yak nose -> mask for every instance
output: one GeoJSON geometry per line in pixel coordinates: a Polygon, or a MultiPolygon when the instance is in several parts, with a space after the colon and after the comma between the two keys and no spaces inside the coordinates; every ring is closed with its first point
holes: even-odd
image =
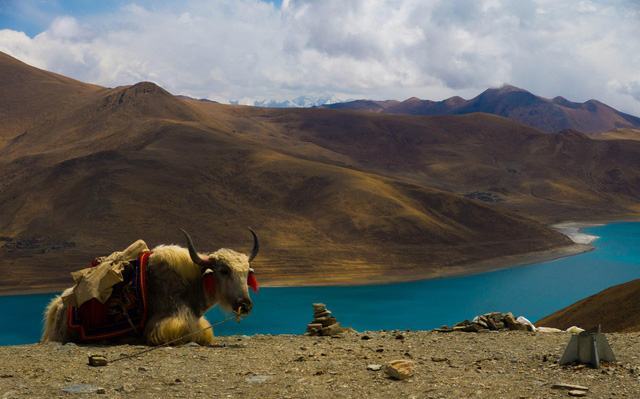
{"type": "Polygon", "coordinates": [[[243,314],[248,314],[251,310],[253,305],[251,299],[247,298],[238,298],[234,306],[234,310],[238,311],[243,314]]]}

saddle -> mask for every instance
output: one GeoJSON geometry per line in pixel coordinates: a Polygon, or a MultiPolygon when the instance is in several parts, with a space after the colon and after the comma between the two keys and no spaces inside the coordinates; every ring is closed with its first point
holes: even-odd
{"type": "MultiPolygon", "coordinates": [[[[108,299],[103,303],[96,298],[92,298],[78,306],[69,305],[67,312],[68,331],[74,336],[76,341],[85,342],[91,342],[128,336],[137,336],[141,335],[145,325],[148,310],[147,297],[147,271],[148,259],[152,252],[148,251],[143,251],[136,260],[129,261],[122,272],[123,281],[113,286],[112,292],[108,299]]],[[[94,261],[91,266],[95,267],[99,264],[94,261]]]]}

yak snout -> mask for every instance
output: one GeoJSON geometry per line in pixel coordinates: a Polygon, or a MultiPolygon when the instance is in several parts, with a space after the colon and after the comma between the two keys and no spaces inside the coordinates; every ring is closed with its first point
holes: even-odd
{"type": "Polygon", "coordinates": [[[242,298],[238,298],[235,302],[234,300],[233,308],[234,312],[241,314],[248,314],[252,310],[253,304],[250,298],[246,297],[242,298]]]}

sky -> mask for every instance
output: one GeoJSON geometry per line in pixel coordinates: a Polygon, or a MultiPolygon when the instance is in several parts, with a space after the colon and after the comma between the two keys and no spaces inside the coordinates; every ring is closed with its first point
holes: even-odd
{"type": "Polygon", "coordinates": [[[489,87],[511,84],[549,98],[560,95],[577,102],[595,98],[628,113],[640,115],[640,0],[244,0],[0,0],[0,50],[32,65],[84,81],[111,87],[149,80],[174,93],[226,102],[252,103],[257,100],[284,100],[302,96],[339,98],[405,99],[413,96],[437,100],[458,95],[469,99],[489,87]]]}

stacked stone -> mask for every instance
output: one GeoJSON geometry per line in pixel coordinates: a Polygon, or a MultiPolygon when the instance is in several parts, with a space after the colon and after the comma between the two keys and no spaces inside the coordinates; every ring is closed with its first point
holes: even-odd
{"type": "Polygon", "coordinates": [[[496,312],[491,312],[478,316],[471,321],[467,320],[458,323],[452,328],[445,326],[435,330],[443,332],[459,331],[464,332],[475,332],[490,331],[513,330],[527,331],[531,330],[531,327],[525,324],[518,322],[511,312],[506,313],[496,312]]]}
{"type": "Polygon", "coordinates": [[[307,334],[314,336],[329,336],[338,334],[342,332],[342,328],[333,315],[331,311],[327,309],[325,304],[319,303],[313,303],[314,317],[313,321],[307,325],[307,334]]]}

